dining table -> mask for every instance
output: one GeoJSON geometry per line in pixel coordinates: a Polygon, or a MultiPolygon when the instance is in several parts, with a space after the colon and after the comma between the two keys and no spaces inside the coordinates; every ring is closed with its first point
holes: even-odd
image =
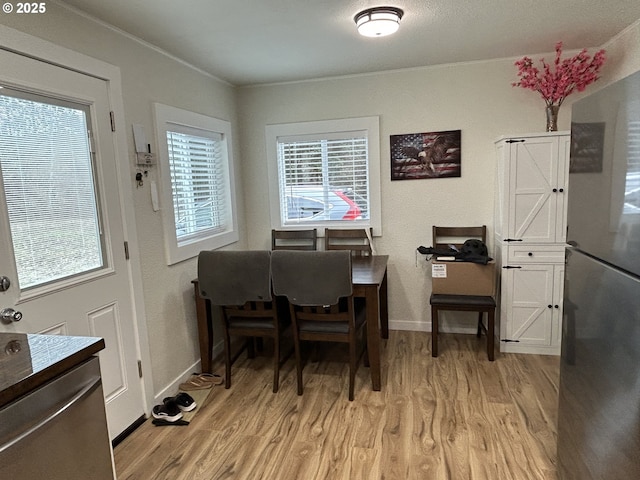
{"type": "MultiPolygon", "coordinates": [[[[367,348],[369,360],[372,385],[374,391],[381,391],[381,339],[388,339],[389,333],[388,322],[387,271],[388,255],[372,255],[368,256],[352,256],[352,280],[354,297],[365,298],[367,329],[367,348]]],[[[213,325],[212,304],[200,295],[198,278],[191,281],[194,286],[196,310],[202,373],[212,373],[213,325]]]]}

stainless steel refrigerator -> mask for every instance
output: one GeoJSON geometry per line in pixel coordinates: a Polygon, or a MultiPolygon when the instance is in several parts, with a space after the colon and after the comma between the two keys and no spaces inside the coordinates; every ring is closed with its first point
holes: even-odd
{"type": "Polygon", "coordinates": [[[640,71],[575,102],[572,107],[571,154],[568,199],[568,242],[566,271],[558,419],[558,471],[560,480],[606,479],[611,480],[640,479],[640,71]]]}

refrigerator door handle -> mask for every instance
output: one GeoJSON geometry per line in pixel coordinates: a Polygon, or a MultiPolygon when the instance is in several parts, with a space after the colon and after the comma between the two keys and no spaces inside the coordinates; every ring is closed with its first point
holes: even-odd
{"type": "Polygon", "coordinates": [[[55,412],[42,420],[35,425],[3,445],[0,445],[0,453],[4,452],[38,430],[45,426],[67,410],[87,396],[100,385],[101,377],[97,377],[90,383],[81,390],[55,412]]]}

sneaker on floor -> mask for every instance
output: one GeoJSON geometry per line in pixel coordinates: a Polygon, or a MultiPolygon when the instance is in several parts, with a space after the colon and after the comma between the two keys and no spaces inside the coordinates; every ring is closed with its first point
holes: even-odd
{"type": "Polygon", "coordinates": [[[188,394],[184,392],[180,392],[174,397],[167,397],[162,401],[166,403],[170,401],[174,401],[180,410],[184,412],[189,412],[195,409],[197,405],[194,399],[188,394]]]}
{"type": "Polygon", "coordinates": [[[167,400],[169,401],[163,403],[163,405],[158,405],[154,406],[152,412],[152,416],[157,419],[161,419],[170,422],[174,422],[181,419],[183,415],[181,411],[176,402],[171,399],[167,400]]]}

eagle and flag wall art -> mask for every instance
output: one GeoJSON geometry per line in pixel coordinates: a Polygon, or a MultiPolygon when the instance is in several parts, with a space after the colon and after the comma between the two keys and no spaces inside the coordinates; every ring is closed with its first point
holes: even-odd
{"type": "Polygon", "coordinates": [[[461,177],[461,130],[395,135],[390,135],[391,169],[391,180],[401,180],[450,177],[461,177]]]}

